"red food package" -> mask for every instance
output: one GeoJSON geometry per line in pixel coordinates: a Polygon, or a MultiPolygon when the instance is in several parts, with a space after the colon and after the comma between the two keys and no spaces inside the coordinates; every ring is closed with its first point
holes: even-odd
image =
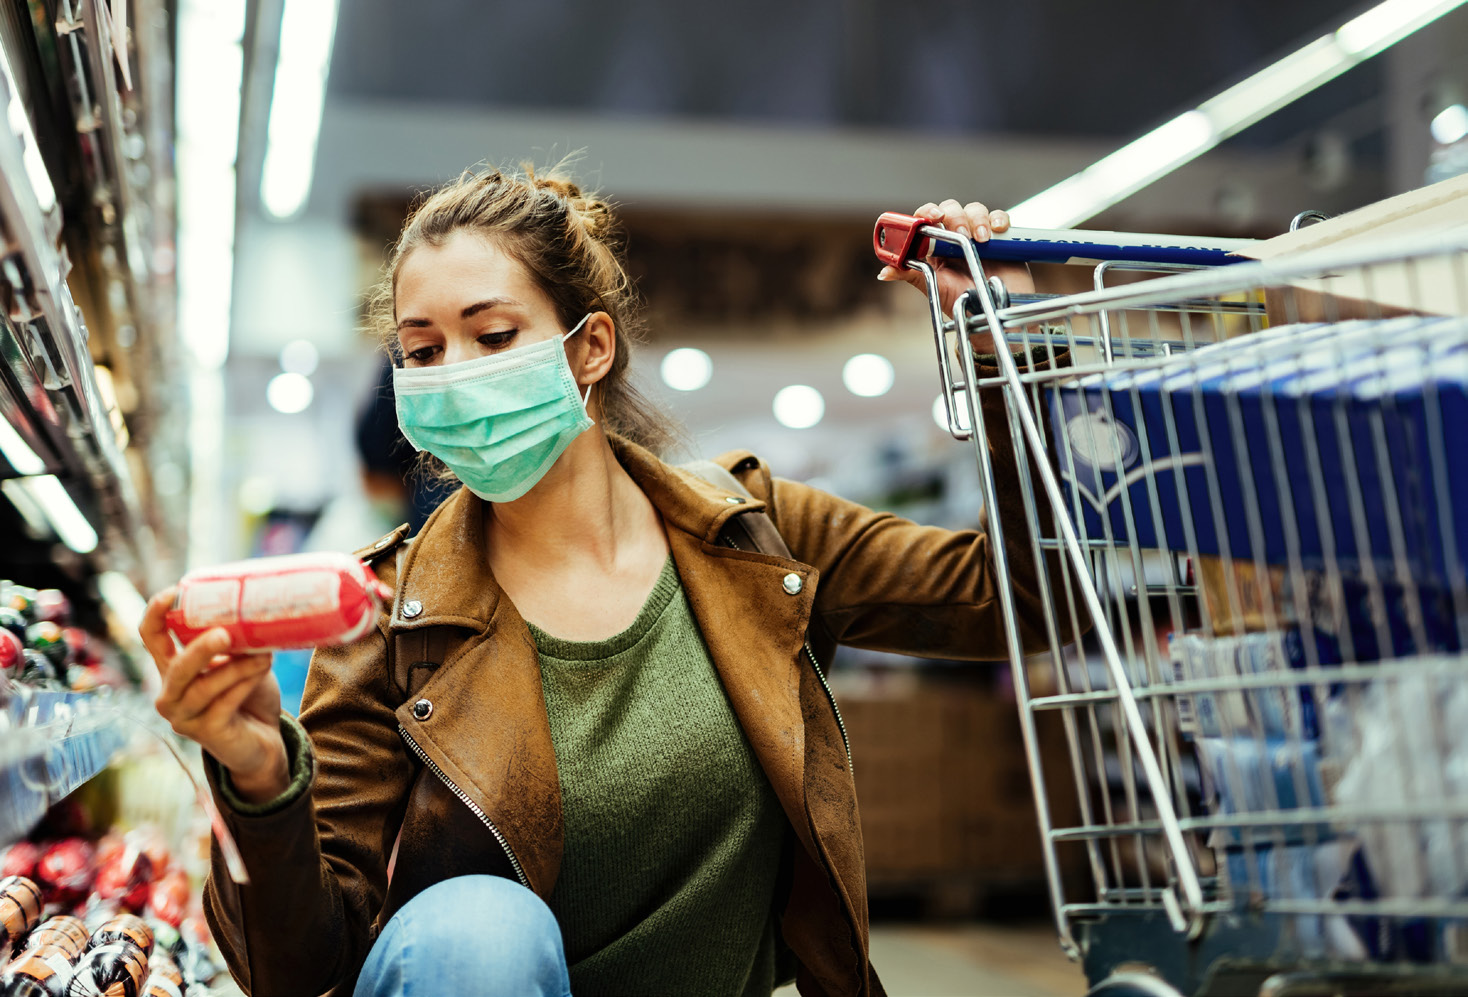
{"type": "Polygon", "coordinates": [[[40,921],[42,900],[39,886],[28,878],[21,876],[11,876],[0,880],[0,963],[8,959],[14,945],[33,930],[40,921]]]}
{"type": "Polygon", "coordinates": [[[34,879],[36,874],[36,866],[42,853],[40,847],[30,841],[19,841],[4,852],[3,859],[0,859],[0,877],[20,876],[34,879]]]}
{"type": "Polygon", "coordinates": [[[141,910],[147,901],[149,888],[155,874],[153,860],[145,851],[120,839],[112,839],[104,845],[94,886],[94,892],[102,899],[135,912],[141,910]]]}
{"type": "Polygon", "coordinates": [[[20,638],[9,629],[0,628],[0,678],[12,677],[18,673],[24,665],[24,645],[20,638]]]}
{"type": "Polygon", "coordinates": [[[175,869],[168,872],[153,883],[149,894],[148,913],[176,928],[181,924],[187,911],[191,893],[188,876],[180,870],[175,869]]]}
{"type": "Polygon", "coordinates": [[[347,554],[307,553],[237,562],[189,573],[180,581],[174,604],[166,616],[167,627],[185,644],[211,628],[222,627],[231,635],[231,651],[238,653],[336,645],[353,642],[369,630],[392,591],[377,579],[369,566],[347,554]]]}
{"type": "Polygon", "coordinates": [[[72,837],[54,843],[44,849],[36,867],[37,878],[44,890],[47,901],[72,904],[84,897],[90,891],[96,871],[94,847],[84,839],[72,837]]]}

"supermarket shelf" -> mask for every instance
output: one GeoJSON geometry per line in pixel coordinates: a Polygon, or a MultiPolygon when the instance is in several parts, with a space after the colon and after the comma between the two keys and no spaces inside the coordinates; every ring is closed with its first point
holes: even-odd
{"type": "MultiPolygon", "coordinates": [[[[135,574],[149,561],[148,535],[137,488],[117,434],[123,425],[100,387],[88,329],[67,280],[73,265],[61,241],[65,197],[53,185],[27,114],[15,114],[25,81],[15,77],[18,59],[6,58],[2,97],[11,107],[6,128],[0,128],[0,222],[6,241],[0,276],[9,308],[0,325],[0,470],[1,487],[37,541],[56,539],[97,564],[135,574]]],[[[94,4],[88,4],[90,32],[77,23],[66,25],[63,47],[80,101],[76,129],[90,137],[84,145],[94,153],[86,181],[99,221],[107,228],[126,234],[127,184],[120,146],[124,136],[106,22],[94,4]]],[[[121,260],[118,308],[139,314],[138,289],[147,286],[140,248],[124,236],[109,257],[121,260]]]]}
{"type": "Polygon", "coordinates": [[[27,834],[51,805],[103,770],[126,741],[116,712],[92,693],[36,691],[13,685],[14,697],[0,709],[0,848],[27,834]]]}

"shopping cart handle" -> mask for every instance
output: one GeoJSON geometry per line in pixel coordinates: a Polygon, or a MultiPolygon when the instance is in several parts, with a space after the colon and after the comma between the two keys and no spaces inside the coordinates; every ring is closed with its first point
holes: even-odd
{"type": "Polygon", "coordinates": [[[931,223],[926,219],[895,212],[885,212],[879,216],[874,230],[873,243],[875,254],[882,263],[900,270],[911,256],[926,256],[927,252],[917,252],[923,241],[919,235],[919,229],[931,223]]]}
{"type": "MultiPolygon", "coordinates": [[[[1244,251],[1257,240],[1082,230],[1054,230],[1013,228],[986,241],[972,243],[979,259],[1005,262],[1094,264],[1110,260],[1147,264],[1195,266],[1216,266],[1247,261],[1244,251]]],[[[932,255],[940,258],[963,259],[963,250],[957,243],[924,237],[920,231],[932,222],[892,211],[879,216],[874,232],[874,251],[881,262],[900,269],[910,258],[932,255]]]]}

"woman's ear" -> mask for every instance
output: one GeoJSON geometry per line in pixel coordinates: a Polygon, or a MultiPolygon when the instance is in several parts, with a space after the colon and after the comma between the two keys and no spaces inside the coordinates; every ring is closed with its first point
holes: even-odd
{"type": "Polygon", "coordinates": [[[584,351],[581,369],[576,381],[583,387],[603,379],[611,369],[616,353],[616,328],[610,316],[602,310],[590,314],[583,330],[584,351]]]}

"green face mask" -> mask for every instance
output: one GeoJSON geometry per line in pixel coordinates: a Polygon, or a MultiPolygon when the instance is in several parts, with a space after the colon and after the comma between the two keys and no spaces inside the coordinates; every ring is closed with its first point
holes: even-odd
{"type": "Polygon", "coordinates": [[[584,398],[578,390],[563,343],[584,327],[589,315],[564,336],[447,366],[393,369],[397,417],[405,437],[419,451],[426,450],[443,462],[471,491],[488,502],[509,502],[522,496],[534,486],[575,438],[594,424],[585,410],[590,388],[584,398]]]}

